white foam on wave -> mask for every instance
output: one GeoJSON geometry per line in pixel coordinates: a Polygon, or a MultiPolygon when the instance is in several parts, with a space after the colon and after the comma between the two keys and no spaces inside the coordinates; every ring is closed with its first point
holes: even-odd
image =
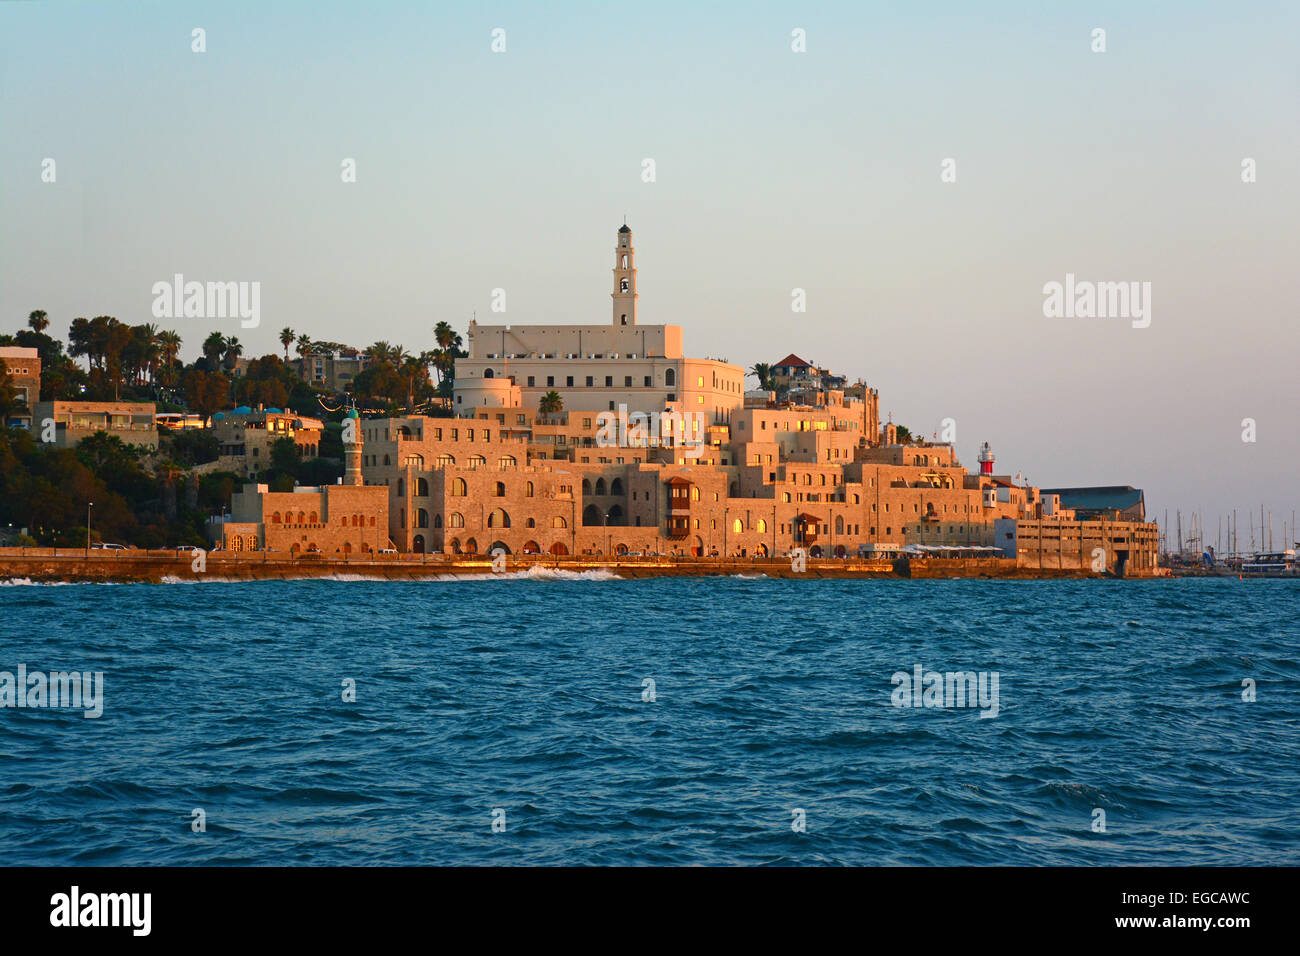
{"type": "Polygon", "coordinates": [[[195,577],[163,576],[159,582],[165,584],[256,583],[266,581],[326,581],[343,583],[366,582],[433,582],[514,581],[520,580],[543,581],[616,581],[624,579],[605,568],[577,571],[539,566],[533,566],[524,570],[495,573],[447,573],[394,577],[346,573],[244,579],[202,575],[195,577]]]}

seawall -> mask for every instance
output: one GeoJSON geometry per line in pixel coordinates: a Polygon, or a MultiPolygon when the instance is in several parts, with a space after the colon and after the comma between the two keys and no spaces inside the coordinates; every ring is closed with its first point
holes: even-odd
{"type": "MultiPolygon", "coordinates": [[[[190,551],[86,551],[82,549],[0,548],[0,580],[29,580],[35,582],[167,582],[179,580],[234,580],[241,581],[354,576],[371,579],[412,580],[493,574],[494,568],[491,556],[398,554],[355,556],[293,555],[268,552],[206,552],[200,564],[190,551]]],[[[573,572],[605,571],[623,578],[678,576],[735,575],[791,578],[894,579],[986,578],[1017,579],[1103,577],[1080,571],[1021,567],[1011,558],[808,559],[797,572],[788,558],[732,558],[601,556],[506,555],[499,569],[508,573],[553,570],[573,572]]]]}

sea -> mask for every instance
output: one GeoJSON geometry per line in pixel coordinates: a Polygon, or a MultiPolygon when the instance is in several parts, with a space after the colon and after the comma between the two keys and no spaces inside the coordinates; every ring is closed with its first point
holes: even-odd
{"type": "Polygon", "coordinates": [[[1030,581],[858,581],[715,577],[621,580],[612,574],[554,572],[415,582],[348,579],[147,584],[0,584],[0,865],[1201,865],[1300,864],[1300,581],[1213,579],[1030,581]]]}

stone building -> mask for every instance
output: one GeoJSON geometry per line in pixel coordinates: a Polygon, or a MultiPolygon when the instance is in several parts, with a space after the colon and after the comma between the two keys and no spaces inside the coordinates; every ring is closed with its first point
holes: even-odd
{"type": "MultiPolygon", "coordinates": [[[[269,550],[296,553],[321,553],[330,556],[371,553],[391,547],[388,532],[389,517],[386,511],[389,495],[387,489],[364,485],[360,464],[365,439],[357,428],[344,428],[345,474],[338,485],[296,487],[290,492],[271,492],[266,484],[247,485],[233,494],[230,519],[210,524],[210,537],[228,551],[269,550]]],[[[348,416],[355,423],[358,414],[353,409],[348,416]]]]}
{"type": "Polygon", "coordinates": [[[273,408],[269,409],[241,406],[230,412],[218,412],[213,416],[212,427],[219,443],[218,469],[247,477],[271,466],[271,445],[283,438],[293,439],[301,457],[307,459],[317,457],[324,425],[320,420],[273,408]]]}
{"type": "Polygon", "coordinates": [[[681,326],[640,324],[637,312],[637,273],[631,230],[624,224],[616,239],[609,325],[551,325],[495,326],[470,323],[467,339],[468,357],[456,360],[453,406],[457,415],[471,417],[480,409],[537,408],[544,394],[558,391],[568,412],[617,411],[621,405],[635,412],[658,412],[670,407],[689,414],[702,413],[710,423],[725,423],[744,402],[744,369],[722,361],[684,357],[681,326]]]}
{"type": "Polygon", "coordinates": [[[10,427],[30,428],[32,420],[32,411],[40,398],[41,376],[41,362],[39,350],[33,348],[5,346],[0,348],[0,364],[11,378],[17,401],[23,404],[24,408],[15,409],[1,424],[10,427]]]}
{"type": "Polygon", "coordinates": [[[59,400],[37,403],[33,411],[32,432],[41,440],[47,422],[52,422],[55,448],[73,448],[83,439],[101,431],[120,438],[124,443],[154,450],[158,447],[159,433],[155,419],[156,405],[152,403],[68,401],[59,400]]]}

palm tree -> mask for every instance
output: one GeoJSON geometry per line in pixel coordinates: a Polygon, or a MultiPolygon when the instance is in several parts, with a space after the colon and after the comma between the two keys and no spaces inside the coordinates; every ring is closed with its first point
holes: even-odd
{"type": "Polygon", "coordinates": [[[289,360],[289,355],[288,351],[289,347],[294,341],[296,336],[293,330],[286,326],[279,334],[279,340],[284,349],[285,363],[287,364],[289,360]]]}
{"type": "Polygon", "coordinates": [[[416,381],[422,379],[427,386],[428,378],[428,352],[416,356],[405,356],[399,369],[399,375],[406,387],[407,397],[406,407],[408,414],[414,411],[414,391],[416,381]]]}
{"type": "Polygon", "coordinates": [[[559,393],[554,390],[549,390],[542,398],[539,403],[539,411],[544,415],[550,415],[560,413],[563,409],[563,400],[559,393]]]}
{"type": "Polygon", "coordinates": [[[749,373],[757,377],[759,381],[759,387],[763,389],[770,389],[771,365],[768,363],[756,363],[750,370],[749,373]]]}
{"type": "Polygon", "coordinates": [[[49,323],[46,312],[42,310],[35,310],[30,313],[29,317],[28,324],[35,332],[42,333],[48,327],[49,323]]]}
{"type": "Polygon", "coordinates": [[[433,364],[439,380],[439,386],[445,380],[450,379],[454,371],[454,364],[463,343],[461,336],[445,321],[440,321],[434,328],[434,336],[439,348],[433,351],[433,364]]]}
{"type": "Polygon", "coordinates": [[[166,384],[170,386],[174,383],[175,373],[174,367],[182,340],[178,333],[174,331],[163,331],[158,333],[157,340],[162,352],[166,384]]]}
{"type": "Polygon", "coordinates": [[[226,341],[221,332],[213,331],[203,342],[201,349],[204,358],[208,360],[213,369],[219,364],[226,348],[226,341]]]}
{"type": "Polygon", "coordinates": [[[236,337],[232,336],[224,340],[225,344],[223,360],[223,365],[228,372],[234,370],[243,351],[243,347],[236,337]]]}
{"type": "Polygon", "coordinates": [[[301,357],[305,358],[311,355],[314,350],[314,344],[309,337],[304,333],[297,336],[297,345],[296,350],[301,357]]]}

